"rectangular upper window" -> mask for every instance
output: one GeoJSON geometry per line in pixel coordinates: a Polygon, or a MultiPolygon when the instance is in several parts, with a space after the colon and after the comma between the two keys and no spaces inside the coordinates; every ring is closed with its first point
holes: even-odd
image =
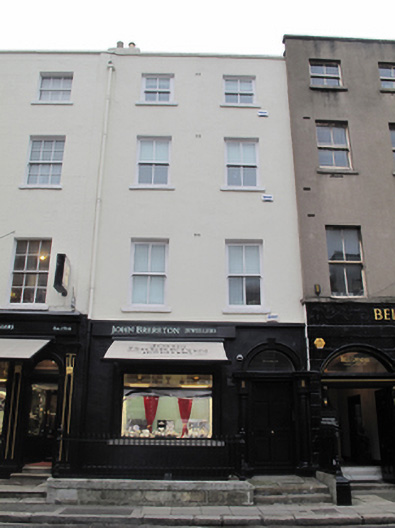
{"type": "Polygon", "coordinates": [[[170,145],[170,138],[140,138],[138,148],[138,168],[137,181],[138,185],[151,187],[160,186],[167,186],[169,183],[169,167],[170,145]]]}
{"type": "Polygon", "coordinates": [[[261,253],[262,247],[260,243],[227,243],[228,293],[228,303],[230,307],[234,306],[243,307],[253,306],[257,307],[262,305],[262,282],[261,259],[261,253]]]}
{"type": "Polygon", "coordinates": [[[316,133],[320,167],[330,168],[351,169],[350,150],[347,125],[343,123],[317,122],[316,125],[316,133]]]}
{"type": "Polygon", "coordinates": [[[226,139],[226,186],[234,188],[257,188],[258,178],[257,149],[257,140],[246,140],[226,139]]]}
{"type": "Polygon", "coordinates": [[[160,306],[165,306],[165,287],[167,275],[167,261],[168,245],[167,241],[132,241],[132,263],[131,286],[131,304],[135,306],[151,306],[155,305],[160,306]]]}
{"type": "Polygon", "coordinates": [[[243,76],[239,77],[235,76],[224,76],[224,94],[225,104],[236,105],[252,105],[255,101],[255,78],[243,76]]]}
{"type": "Polygon", "coordinates": [[[386,89],[395,89],[395,64],[379,63],[379,71],[381,86],[381,88],[386,89]]]}
{"type": "Polygon", "coordinates": [[[40,304],[45,303],[46,297],[49,268],[50,263],[51,243],[49,238],[44,240],[17,240],[15,254],[12,276],[12,282],[10,298],[10,303],[35,304],[40,304]]]}
{"type": "Polygon", "coordinates": [[[342,86],[342,81],[341,74],[340,63],[332,61],[322,61],[310,60],[310,82],[311,86],[334,87],[338,87],[342,86]]]}
{"type": "Polygon", "coordinates": [[[332,295],[348,297],[364,295],[363,274],[363,265],[360,228],[356,227],[326,227],[326,234],[331,291],[332,295]]]}
{"type": "Polygon", "coordinates": [[[68,73],[61,73],[57,74],[51,73],[41,73],[39,95],[39,100],[45,102],[61,102],[70,101],[73,75],[68,73]]]}
{"type": "Polygon", "coordinates": [[[173,99],[174,76],[166,74],[147,74],[142,76],[142,101],[148,103],[153,103],[162,104],[171,103],[173,99]]]}
{"type": "Polygon", "coordinates": [[[65,137],[47,137],[43,138],[35,137],[31,139],[27,179],[27,185],[32,186],[53,186],[60,185],[62,167],[65,141],[65,137]]]}

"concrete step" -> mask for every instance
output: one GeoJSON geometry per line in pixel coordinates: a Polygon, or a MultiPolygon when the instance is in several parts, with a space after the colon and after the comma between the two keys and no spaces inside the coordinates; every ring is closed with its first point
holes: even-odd
{"type": "Polygon", "coordinates": [[[380,466],[342,466],[342,472],[345,478],[351,481],[382,481],[382,471],[380,466]]]}
{"type": "Polygon", "coordinates": [[[254,503],[258,505],[267,504],[306,504],[329,503],[333,503],[332,497],[327,493],[290,493],[292,494],[282,493],[284,494],[268,495],[255,495],[254,499],[254,503]]]}

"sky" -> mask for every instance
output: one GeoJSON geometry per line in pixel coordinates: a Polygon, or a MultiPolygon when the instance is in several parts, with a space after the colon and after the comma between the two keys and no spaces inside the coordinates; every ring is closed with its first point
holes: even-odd
{"type": "Polygon", "coordinates": [[[115,0],[110,1],[90,0],[3,0],[0,28],[0,50],[85,50],[102,51],[116,46],[117,41],[123,41],[127,45],[131,40],[144,52],[219,53],[265,55],[282,55],[284,50],[282,39],[284,34],[383,39],[395,40],[394,20],[395,10],[395,0],[377,0],[373,2],[357,0],[332,0],[328,1],[310,0],[189,0],[115,0]]]}

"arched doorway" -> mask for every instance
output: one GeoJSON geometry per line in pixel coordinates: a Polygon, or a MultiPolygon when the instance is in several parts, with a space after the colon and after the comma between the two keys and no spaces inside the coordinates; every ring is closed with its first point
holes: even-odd
{"type": "Polygon", "coordinates": [[[23,453],[23,462],[26,464],[40,462],[50,464],[52,460],[54,447],[56,439],[58,398],[59,368],[56,362],[52,359],[45,359],[38,362],[35,366],[29,378],[28,391],[28,410],[25,439],[23,453]]]}
{"type": "Polygon", "coordinates": [[[395,380],[389,363],[383,355],[374,350],[354,348],[341,351],[332,355],[325,363],[322,369],[323,403],[328,410],[332,409],[337,419],[339,427],[339,449],[340,459],[343,466],[382,467],[384,476],[388,476],[393,473],[394,457],[394,407],[393,392],[395,380]]]}
{"type": "Polygon", "coordinates": [[[258,349],[249,354],[246,363],[246,376],[248,380],[247,427],[247,440],[248,462],[254,473],[292,470],[295,464],[294,417],[294,390],[293,375],[295,367],[290,355],[283,350],[266,346],[258,349]]]}

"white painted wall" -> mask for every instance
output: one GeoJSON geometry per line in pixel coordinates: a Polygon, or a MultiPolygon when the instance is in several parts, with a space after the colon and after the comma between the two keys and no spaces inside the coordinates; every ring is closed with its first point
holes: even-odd
{"type": "Polygon", "coordinates": [[[263,314],[223,313],[227,300],[225,240],[263,240],[264,302],[280,322],[303,322],[300,262],[285,66],[282,58],[149,55],[125,53],[111,56],[115,69],[113,80],[103,187],[103,196],[93,309],[93,319],[157,320],[170,321],[214,321],[265,322],[268,316],[263,314]],[[169,254],[167,302],[172,311],[165,313],[127,311],[130,300],[130,248],[132,238],[169,239],[169,254]],[[261,198],[262,192],[233,192],[220,190],[225,181],[225,138],[259,138],[259,175],[267,193],[274,195],[274,203],[264,203],[261,198]],[[128,189],[136,182],[137,136],[171,136],[170,178],[175,190],[144,190],[128,189]],[[141,78],[143,74],[174,74],[176,106],[154,106],[136,105],[140,100],[141,78]],[[257,108],[223,108],[223,75],[252,75],[256,77],[257,108]],[[267,118],[256,116],[259,108],[270,112],[267,118]]]}
{"type": "Polygon", "coordinates": [[[13,266],[15,238],[52,238],[52,250],[47,299],[47,309],[54,311],[71,310],[72,289],[75,294],[77,310],[87,313],[88,286],[95,188],[98,165],[105,88],[106,60],[98,54],[60,53],[5,53],[0,53],[1,74],[0,96],[0,309],[26,308],[26,306],[9,305],[11,271],[13,266]],[[63,189],[32,189],[20,188],[26,181],[30,136],[56,135],[66,136],[61,182],[63,189]],[[71,95],[71,104],[37,104],[40,72],[73,72],[74,77],[71,95]],[[70,294],[64,298],[52,288],[57,253],[66,253],[70,260],[72,269],[70,294]]]}

